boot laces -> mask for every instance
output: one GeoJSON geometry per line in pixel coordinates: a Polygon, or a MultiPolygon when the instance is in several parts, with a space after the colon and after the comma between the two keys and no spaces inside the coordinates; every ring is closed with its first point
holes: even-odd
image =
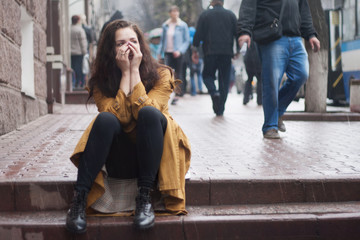
{"type": "Polygon", "coordinates": [[[136,210],[141,212],[142,211],[146,208],[147,204],[151,204],[151,198],[148,192],[147,193],[145,192],[140,191],[140,193],[136,198],[136,210]]]}
{"type": "Polygon", "coordinates": [[[75,217],[80,214],[82,216],[84,216],[85,212],[85,208],[86,202],[85,197],[86,199],[86,193],[84,192],[77,192],[76,195],[72,201],[71,212],[71,216],[74,217],[75,217]]]}

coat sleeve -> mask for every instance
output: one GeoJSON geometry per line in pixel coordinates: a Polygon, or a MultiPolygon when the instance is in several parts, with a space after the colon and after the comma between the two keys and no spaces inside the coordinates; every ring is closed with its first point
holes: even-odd
{"type": "Polygon", "coordinates": [[[119,120],[122,126],[124,126],[124,129],[128,128],[130,124],[134,124],[132,115],[131,114],[131,108],[130,104],[126,99],[125,93],[120,89],[119,89],[115,98],[107,97],[102,94],[99,89],[95,87],[94,90],[93,94],[94,100],[99,112],[110,112],[114,114],[119,120]]]}
{"type": "Polygon", "coordinates": [[[233,36],[235,41],[236,51],[237,55],[240,51],[240,49],[239,44],[237,40],[237,35],[238,37],[237,32],[237,22],[235,14],[234,15],[231,11],[232,18],[232,22],[233,36]]]}
{"type": "Polygon", "coordinates": [[[237,24],[237,34],[238,36],[248,34],[246,35],[252,36],[252,31],[256,21],[257,3],[257,1],[253,0],[243,0],[239,11],[239,18],[237,24]]]}
{"type": "Polygon", "coordinates": [[[313,26],[312,18],[309,5],[308,4],[307,0],[301,0],[299,8],[300,8],[301,19],[301,23],[300,30],[301,34],[304,39],[309,40],[309,37],[313,35],[317,36],[317,34],[313,26]]]}
{"type": "Polygon", "coordinates": [[[198,21],[195,33],[193,39],[193,46],[197,47],[197,49],[200,45],[200,42],[204,40],[204,29],[203,18],[204,18],[203,14],[201,14],[198,21]]]}
{"type": "Polygon", "coordinates": [[[85,30],[81,28],[82,31],[80,31],[80,38],[79,40],[82,54],[85,55],[87,52],[88,44],[86,36],[85,30]]]}
{"type": "Polygon", "coordinates": [[[168,102],[170,98],[170,94],[173,92],[175,84],[174,78],[171,70],[165,68],[159,71],[160,78],[154,87],[147,94],[144,86],[141,82],[137,84],[134,88],[133,93],[128,97],[129,105],[131,105],[132,116],[136,121],[138,118],[138,113],[141,108],[145,106],[152,106],[156,108],[162,112],[168,109],[168,102]]]}
{"type": "Polygon", "coordinates": [[[183,31],[182,33],[183,41],[180,47],[179,51],[180,51],[182,55],[184,55],[188,48],[190,44],[190,37],[188,25],[184,22],[183,23],[183,31]]]}

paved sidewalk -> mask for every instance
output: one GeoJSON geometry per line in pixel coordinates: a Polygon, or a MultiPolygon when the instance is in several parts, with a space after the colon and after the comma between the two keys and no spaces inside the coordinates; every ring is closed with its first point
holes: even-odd
{"type": "MultiPolygon", "coordinates": [[[[263,118],[262,110],[253,100],[246,106],[242,106],[242,95],[229,94],[224,117],[215,117],[212,111],[210,98],[207,94],[194,97],[187,95],[179,100],[177,106],[171,106],[170,111],[175,119],[181,126],[190,139],[193,153],[190,172],[192,180],[204,180],[233,179],[237,180],[276,179],[360,179],[360,122],[318,122],[286,121],[287,133],[281,133],[282,138],[278,140],[271,140],[263,139],[261,129],[263,118]]],[[[96,114],[96,108],[90,104],[86,110],[85,105],[58,105],[55,114],[47,115],[16,130],[0,137],[0,182],[27,181],[74,181],[76,177],[76,169],[68,159],[83,131],[96,114]]],[[[290,106],[290,110],[302,110],[303,106],[298,102],[290,106]]]]}

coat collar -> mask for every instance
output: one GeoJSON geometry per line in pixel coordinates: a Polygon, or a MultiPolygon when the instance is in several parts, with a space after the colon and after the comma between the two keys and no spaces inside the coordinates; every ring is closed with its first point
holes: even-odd
{"type": "MultiPolygon", "coordinates": [[[[169,19],[165,21],[165,25],[169,25],[171,21],[171,18],[169,18],[169,19]]],[[[179,18],[177,18],[176,25],[178,25],[179,26],[181,22],[181,19],[179,18]]]]}

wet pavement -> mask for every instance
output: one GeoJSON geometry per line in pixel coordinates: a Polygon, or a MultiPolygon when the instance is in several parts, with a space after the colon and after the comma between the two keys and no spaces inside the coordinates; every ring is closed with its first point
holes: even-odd
{"type": "MultiPolygon", "coordinates": [[[[65,230],[65,216],[72,197],[76,171],[69,158],[79,138],[89,123],[97,115],[94,105],[56,105],[54,114],[44,116],[14,131],[0,137],[0,239],[118,239],[118,235],[125,239],[180,239],[277,239],[358,239],[360,219],[360,156],[359,145],[360,121],[350,121],[360,116],[341,109],[341,118],[349,121],[336,121],[335,113],[325,117],[328,121],[318,121],[323,116],[296,113],[304,108],[303,102],[293,103],[289,109],[295,112],[287,116],[292,120],[302,118],[308,121],[285,121],[287,132],[281,134],[281,140],[263,140],[261,129],[263,118],[262,108],[252,101],[246,106],[242,106],[242,95],[230,94],[224,117],[216,117],[212,112],[211,101],[208,95],[191,96],[187,95],[179,100],[177,106],[170,106],[170,112],[189,137],[193,152],[189,179],[186,183],[186,199],[188,216],[177,216],[157,217],[155,226],[152,230],[144,232],[135,231],[132,225],[133,217],[88,217],[87,233],[76,237],[65,230]]],[[[330,108],[336,113],[339,109],[330,108]]]]}
{"type": "MultiPolygon", "coordinates": [[[[192,146],[192,159],[190,171],[191,180],[266,180],[277,179],[281,180],[294,179],[360,179],[360,122],[354,121],[285,121],[287,132],[281,134],[281,140],[273,140],[263,139],[261,129],[263,118],[262,108],[256,105],[254,99],[246,106],[242,106],[242,95],[231,93],[228,99],[224,116],[218,118],[212,113],[211,101],[209,95],[199,95],[194,97],[186,95],[178,101],[178,105],[170,106],[170,111],[174,118],[181,126],[189,138],[192,146]]],[[[44,116],[14,131],[0,137],[0,182],[19,182],[74,181],[76,177],[76,168],[70,163],[69,158],[78,140],[88,124],[96,115],[96,110],[94,106],[76,105],[56,105],[55,114],[44,116]]],[[[294,103],[289,107],[290,111],[303,111],[303,102],[294,103]]]]}

